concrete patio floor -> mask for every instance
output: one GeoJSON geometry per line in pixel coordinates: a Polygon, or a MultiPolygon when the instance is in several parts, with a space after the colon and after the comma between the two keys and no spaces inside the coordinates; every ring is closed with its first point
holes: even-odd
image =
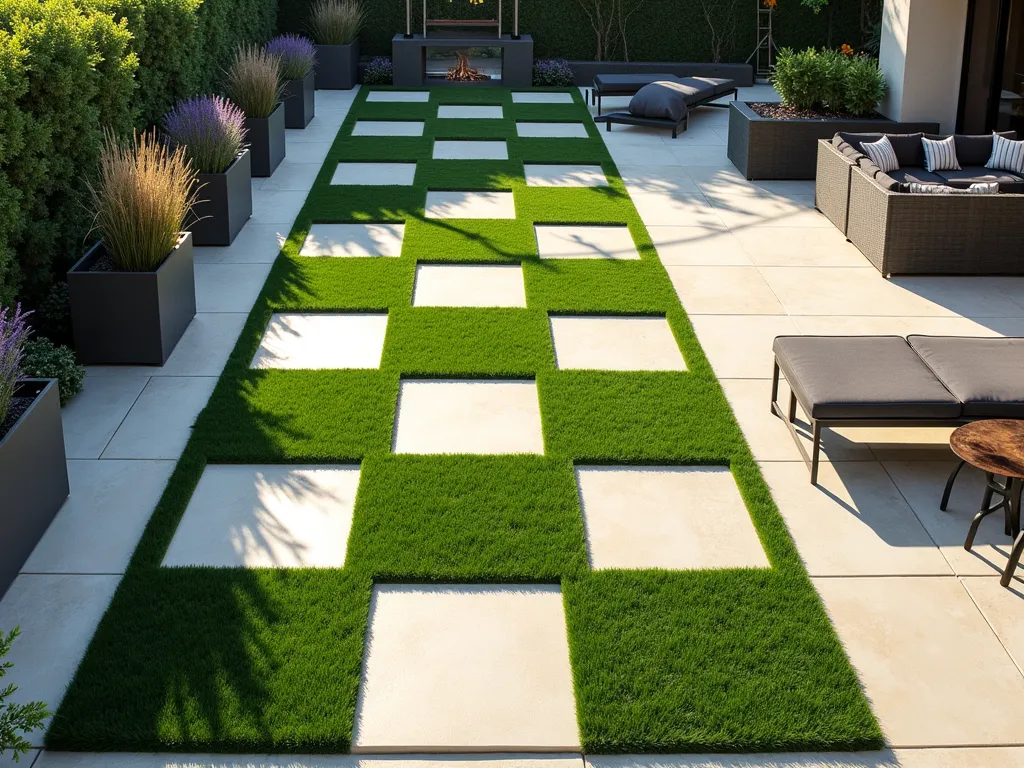
{"type": "MultiPolygon", "coordinates": [[[[747,182],[726,159],[727,111],[701,108],[691,115],[690,130],[673,141],[667,133],[616,126],[604,137],[721,383],[894,751],[856,755],[674,756],[657,757],[503,756],[471,761],[478,768],[592,768],[930,766],[991,768],[1024,764],[1024,742],[1016,708],[1024,698],[1024,580],[1018,577],[1008,591],[997,585],[1010,543],[995,520],[986,522],[972,554],[962,550],[962,540],[981,495],[980,476],[963,472],[947,514],[937,511],[942,484],[952,464],[947,430],[859,430],[826,436],[820,488],[814,488],[786,428],[768,412],[772,338],[783,333],[1024,335],[1024,278],[903,278],[886,281],[813,207],[813,182],[747,182]]],[[[272,179],[254,180],[254,217],[232,247],[196,249],[199,315],[163,368],[92,368],[81,393],[63,412],[73,495],[0,605],[0,628],[21,624],[23,635],[8,658],[16,666],[6,680],[19,686],[15,701],[42,699],[55,708],[108,602],[198,413],[204,404],[355,93],[319,91],[316,120],[306,131],[289,131],[287,159],[272,179]],[[104,548],[82,546],[91,540],[109,542],[104,548]]],[[[39,768],[214,766],[281,766],[380,768],[381,757],[100,755],[36,752],[19,764],[39,768]]],[[[388,758],[389,768],[440,768],[440,763],[471,762],[469,757],[388,758]]],[[[773,100],[772,88],[741,89],[741,100],[773,100]]],[[[626,103],[605,99],[609,111],[626,103]]]]}

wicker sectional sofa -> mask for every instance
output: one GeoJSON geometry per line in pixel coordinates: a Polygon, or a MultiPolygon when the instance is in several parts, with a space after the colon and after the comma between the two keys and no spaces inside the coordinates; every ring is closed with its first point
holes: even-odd
{"type": "Polygon", "coordinates": [[[991,137],[957,137],[958,154],[963,170],[931,174],[925,169],[919,134],[889,135],[900,161],[900,170],[885,175],[860,150],[860,143],[879,139],[881,134],[839,134],[830,141],[819,140],[815,192],[817,208],[827,216],[882,274],[889,276],[911,274],[1024,275],[1024,177],[983,167],[991,150],[991,137]],[[938,183],[962,188],[977,180],[999,181],[1000,193],[993,195],[948,195],[914,194],[904,191],[909,182],[938,183]]]}

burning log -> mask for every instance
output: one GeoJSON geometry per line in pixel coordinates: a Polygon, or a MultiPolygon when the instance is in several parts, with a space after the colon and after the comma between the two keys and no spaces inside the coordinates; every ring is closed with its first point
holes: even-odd
{"type": "Polygon", "coordinates": [[[489,75],[480,72],[470,67],[468,53],[457,52],[457,65],[447,71],[446,79],[454,81],[479,81],[491,79],[489,75]]]}

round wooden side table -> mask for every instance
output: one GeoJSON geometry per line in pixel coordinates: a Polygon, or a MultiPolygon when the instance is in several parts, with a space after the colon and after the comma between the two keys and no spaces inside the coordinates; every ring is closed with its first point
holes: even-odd
{"type": "Polygon", "coordinates": [[[986,487],[980,511],[974,517],[964,544],[965,549],[970,550],[981,522],[988,515],[1001,510],[1005,512],[1005,531],[1014,539],[1008,562],[1000,581],[1002,586],[1008,586],[1024,551],[1024,535],[1021,531],[1021,498],[1024,487],[1024,421],[999,419],[969,423],[956,429],[950,437],[950,447],[959,458],[986,473],[986,487]],[[1000,501],[993,506],[992,501],[994,495],[999,495],[1000,501]],[[999,482],[996,477],[1006,477],[1005,484],[999,482]]]}

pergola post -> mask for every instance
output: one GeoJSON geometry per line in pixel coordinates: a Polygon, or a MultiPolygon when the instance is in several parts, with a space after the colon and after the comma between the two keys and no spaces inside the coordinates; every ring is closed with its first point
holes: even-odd
{"type": "Polygon", "coordinates": [[[519,31],[519,0],[514,0],[514,19],[512,39],[516,40],[521,39],[519,31]]]}
{"type": "Polygon", "coordinates": [[[404,35],[405,39],[411,39],[413,36],[411,32],[411,0],[406,0],[405,4],[406,8],[406,29],[404,35]]]}

